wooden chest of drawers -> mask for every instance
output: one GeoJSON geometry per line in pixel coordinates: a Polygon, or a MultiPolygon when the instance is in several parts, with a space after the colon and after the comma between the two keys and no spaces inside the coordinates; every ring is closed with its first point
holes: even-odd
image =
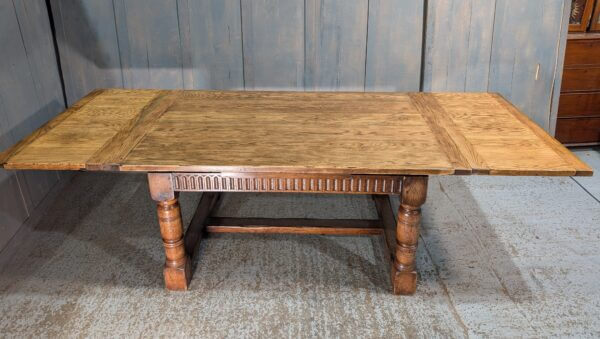
{"type": "Polygon", "coordinates": [[[570,34],[567,43],[560,98],[556,131],[556,138],[565,144],[573,145],[580,144],[595,144],[600,143],[600,33],[587,33],[583,34],[570,34]]]}

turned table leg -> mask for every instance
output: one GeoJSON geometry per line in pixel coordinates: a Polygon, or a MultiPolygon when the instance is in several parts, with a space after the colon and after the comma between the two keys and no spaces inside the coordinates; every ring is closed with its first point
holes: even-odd
{"type": "Polygon", "coordinates": [[[157,211],[161,234],[165,251],[166,259],[164,269],[164,276],[166,288],[170,290],[187,290],[191,277],[191,261],[185,250],[184,239],[184,234],[180,209],[176,194],[172,190],[171,178],[169,174],[153,173],[148,174],[150,190],[152,197],[157,203],[157,211]]]}
{"type": "Polygon", "coordinates": [[[164,270],[164,276],[166,288],[170,290],[187,290],[191,277],[191,261],[185,251],[183,232],[183,228],[178,200],[176,198],[169,200],[157,202],[157,209],[161,235],[163,240],[166,258],[164,270]]]}
{"type": "Polygon", "coordinates": [[[409,295],[414,293],[416,289],[417,277],[415,258],[419,233],[419,227],[421,216],[421,211],[420,207],[426,200],[428,176],[405,176],[402,181],[401,202],[398,213],[396,232],[396,243],[393,263],[391,272],[392,276],[393,294],[409,295]]]}

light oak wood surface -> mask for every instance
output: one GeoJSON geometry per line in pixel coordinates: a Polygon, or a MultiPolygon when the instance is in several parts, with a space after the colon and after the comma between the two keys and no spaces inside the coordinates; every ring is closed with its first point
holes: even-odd
{"type": "Polygon", "coordinates": [[[515,175],[592,175],[591,169],[501,96],[491,93],[401,93],[201,91],[104,89],[95,91],[13,147],[0,154],[0,164],[7,169],[92,170],[181,172],[266,173],[385,174],[400,175],[464,174],[515,175]]]}

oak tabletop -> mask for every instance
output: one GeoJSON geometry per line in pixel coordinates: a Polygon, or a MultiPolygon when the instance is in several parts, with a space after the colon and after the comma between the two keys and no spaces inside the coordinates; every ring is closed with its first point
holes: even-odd
{"type": "Polygon", "coordinates": [[[100,89],[91,93],[13,147],[0,154],[0,165],[7,169],[146,171],[187,172],[260,172],[415,175],[446,174],[530,175],[593,175],[590,168],[500,95],[492,93],[391,93],[206,91],[100,89]]]}

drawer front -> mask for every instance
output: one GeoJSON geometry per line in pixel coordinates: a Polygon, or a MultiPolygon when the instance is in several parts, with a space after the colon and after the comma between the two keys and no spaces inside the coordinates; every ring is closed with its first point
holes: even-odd
{"type": "Polygon", "coordinates": [[[582,68],[565,68],[563,71],[563,78],[561,88],[561,92],[595,90],[600,90],[600,66],[595,66],[591,67],[589,66],[582,68]]]}
{"type": "Polygon", "coordinates": [[[575,65],[600,65],[600,39],[596,39],[594,40],[568,40],[567,42],[564,66],[575,65]]]}
{"type": "Polygon", "coordinates": [[[586,143],[596,143],[600,142],[600,118],[559,118],[557,122],[556,133],[556,139],[565,144],[586,143]]]}
{"type": "Polygon", "coordinates": [[[575,93],[562,93],[559,100],[558,117],[600,117],[600,92],[582,93],[573,92],[575,93]]]}

